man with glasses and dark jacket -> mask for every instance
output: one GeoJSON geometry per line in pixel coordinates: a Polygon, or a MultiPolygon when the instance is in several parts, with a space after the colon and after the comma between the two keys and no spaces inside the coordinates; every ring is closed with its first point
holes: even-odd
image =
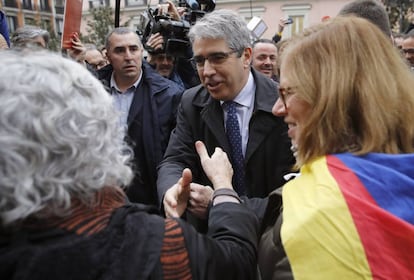
{"type": "MultiPolygon", "coordinates": [[[[177,115],[177,125],[172,134],[163,160],[158,168],[158,179],[157,183],[159,199],[168,217],[177,203],[178,191],[176,183],[184,168],[189,167],[193,170],[193,181],[188,204],[187,219],[195,225],[199,231],[205,231],[205,223],[212,194],[211,183],[204,173],[198,160],[194,145],[197,140],[203,141],[206,145],[209,155],[213,153],[216,147],[220,147],[228,154],[234,169],[233,185],[238,194],[246,198],[264,198],[273,190],[285,183],[283,176],[289,172],[294,162],[294,158],[290,150],[290,142],[287,136],[287,127],[282,118],[274,117],[271,112],[272,105],[278,97],[276,84],[251,68],[252,51],[249,31],[243,19],[233,11],[225,10],[217,10],[204,16],[193,25],[189,33],[194,55],[192,60],[196,68],[202,84],[186,91],[183,96],[177,115]]],[[[257,201],[260,206],[264,200],[248,199],[252,203],[257,201]]],[[[260,213],[260,207],[256,209],[260,213]]]]}

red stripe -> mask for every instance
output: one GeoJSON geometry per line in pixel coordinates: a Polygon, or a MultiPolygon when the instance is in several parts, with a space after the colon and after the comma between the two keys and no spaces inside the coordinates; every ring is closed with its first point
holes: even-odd
{"type": "Polygon", "coordinates": [[[188,253],[186,247],[182,229],[177,221],[173,219],[165,219],[165,231],[162,249],[160,258],[163,270],[164,279],[173,280],[191,280],[192,278],[189,259],[188,253]]]}
{"type": "Polygon", "coordinates": [[[328,168],[340,187],[353,219],[362,243],[365,250],[368,262],[372,273],[373,279],[414,279],[414,226],[393,215],[379,207],[356,175],[349,169],[337,158],[333,156],[327,156],[327,160],[328,168]]]}

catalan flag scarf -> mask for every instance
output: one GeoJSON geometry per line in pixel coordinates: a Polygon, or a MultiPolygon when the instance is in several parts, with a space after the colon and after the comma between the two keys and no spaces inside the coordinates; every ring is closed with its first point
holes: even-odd
{"type": "Polygon", "coordinates": [[[316,279],[321,280],[330,279],[414,279],[414,154],[391,155],[387,154],[370,154],[363,156],[356,156],[347,153],[322,157],[303,167],[300,176],[286,184],[283,190],[283,222],[281,230],[282,242],[290,263],[295,279],[316,279]]]}

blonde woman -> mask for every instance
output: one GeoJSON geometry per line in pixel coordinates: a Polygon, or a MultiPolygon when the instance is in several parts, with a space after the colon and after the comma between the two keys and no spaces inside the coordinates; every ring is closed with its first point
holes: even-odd
{"type": "Polygon", "coordinates": [[[411,279],[414,274],[414,153],[414,77],[387,36],[371,23],[364,19],[352,17],[344,18],[339,17],[307,30],[302,36],[291,41],[282,54],[281,64],[280,96],[273,108],[273,114],[283,117],[289,128],[288,134],[296,148],[296,158],[301,175],[270,195],[268,210],[264,226],[265,230],[259,246],[259,264],[263,279],[411,279]]]}

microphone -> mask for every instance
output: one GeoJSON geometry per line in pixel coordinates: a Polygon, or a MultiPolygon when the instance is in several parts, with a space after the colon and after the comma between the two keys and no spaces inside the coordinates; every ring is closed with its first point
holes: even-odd
{"type": "Polygon", "coordinates": [[[186,0],[187,5],[193,10],[199,10],[200,8],[199,3],[195,0],[186,0]]]}

